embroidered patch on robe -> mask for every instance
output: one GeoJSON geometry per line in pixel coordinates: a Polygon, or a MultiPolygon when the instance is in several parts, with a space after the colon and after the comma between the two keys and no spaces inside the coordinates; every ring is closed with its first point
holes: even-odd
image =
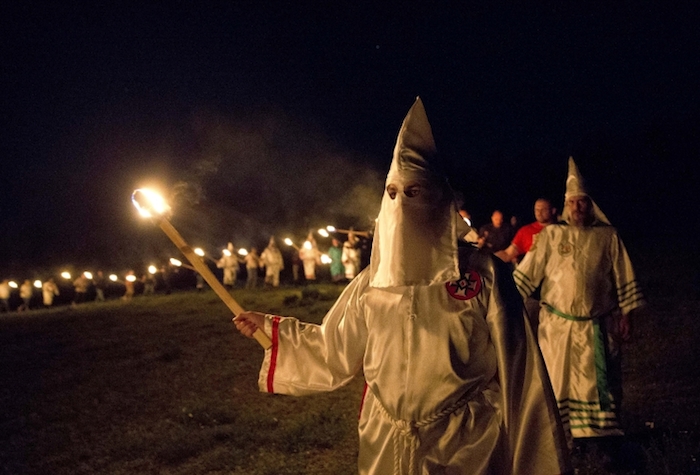
{"type": "Polygon", "coordinates": [[[480,275],[475,271],[467,271],[461,279],[446,283],[446,288],[450,296],[459,300],[468,300],[479,294],[482,286],[480,275]]]}

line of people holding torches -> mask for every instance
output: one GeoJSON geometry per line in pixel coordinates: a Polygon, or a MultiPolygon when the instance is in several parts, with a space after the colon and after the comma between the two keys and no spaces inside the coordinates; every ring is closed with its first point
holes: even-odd
{"type": "MultiPolygon", "coordinates": [[[[74,307],[89,301],[99,302],[119,298],[127,302],[135,295],[147,296],[157,292],[168,294],[175,290],[202,289],[204,284],[198,273],[181,257],[172,257],[167,264],[158,266],[151,264],[139,277],[132,269],[121,275],[114,273],[107,274],[100,270],[94,272],[87,270],[77,274],[64,270],[59,275],[38,279],[5,279],[0,282],[0,312],[21,311],[64,305],[74,307]]],[[[312,231],[300,247],[289,238],[285,238],[280,249],[284,262],[281,282],[290,285],[303,285],[314,281],[344,283],[349,280],[368,264],[371,247],[371,232],[348,230],[337,230],[331,226],[317,231],[323,238],[329,238],[333,241],[325,253],[319,250],[312,231]],[[313,270],[310,274],[310,263],[304,266],[301,257],[315,254],[313,270]],[[346,266],[341,261],[347,258],[349,253],[355,262],[346,261],[346,266]],[[345,235],[347,239],[341,240],[340,235],[345,235]]],[[[232,243],[223,249],[221,258],[213,259],[201,248],[194,248],[195,253],[204,259],[214,272],[221,278],[225,271],[221,262],[232,254],[232,243]]],[[[234,287],[247,279],[248,270],[244,260],[249,251],[243,248],[233,250],[238,256],[236,260],[238,266],[233,283],[224,281],[226,287],[234,287]]],[[[266,277],[263,284],[255,287],[261,288],[274,286],[266,277]]],[[[261,261],[258,271],[261,278],[265,273],[265,267],[261,261]]],[[[277,242],[273,236],[270,241],[277,242]]]]}

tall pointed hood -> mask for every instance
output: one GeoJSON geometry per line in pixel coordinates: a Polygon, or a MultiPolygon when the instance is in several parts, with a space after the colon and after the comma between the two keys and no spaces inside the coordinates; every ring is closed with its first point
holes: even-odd
{"type": "Polygon", "coordinates": [[[434,159],[437,153],[431,128],[421,99],[418,97],[406,116],[399,131],[388,176],[399,174],[414,174],[423,176],[438,173],[435,169],[436,164],[434,159]]]}
{"type": "Polygon", "coordinates": [[[383,288],[397,286],[441,283],[458,278],[457,239],[456,225],[458,216],[453,194],[436,160],[436,149],[432,132],[422,101],[418,97],[404,120],[399,132],[386,182],[381,208],[377,221],[370,263],[370,286],[383,288]]]}
{"type": "MultiPolygon", "coordinates": [[[[608,219],[588,193],[585,182],[578,169],[574,161],[573,157],[569,157],[568,166],[568,172],[566,181],[565,202],[570,198],[585,196],[590,199],[593,207],[593,213],[596,219],[606,224],[610,224],[608,219]]],[[[569,222],[570,218],[568,210],[565,205],[562,215],[564,221],[569,222]]]]}

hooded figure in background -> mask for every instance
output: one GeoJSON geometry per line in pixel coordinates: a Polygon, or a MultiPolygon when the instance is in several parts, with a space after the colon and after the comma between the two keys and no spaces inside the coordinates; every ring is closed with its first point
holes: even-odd
{"type": "Polygon", "coordinates": [[[334,390],[363,373],[367,383],[359,424],[359,472],[363,474],[561,474],[569,469],[565,442],[548,378],[538,349],[523,316],[522,305],[508,269],[470,247],[458,248],[457,241],[461,235],[460,220],[450,187],[435,162],[436,153],[432,133],[422,102],[417,99],[404,121],[398,137],[376,227],[370,264],[348,285],[320,325],[304,324],[293,318],[246,312],[235,318],[236,327],[248,337],[259,326],[272,336],[273,346],[265,354],[259,380],[260,391],[298,395],[334,390]]]}
{"type": "Polygon", "coordinates": [[[299,258],[301,259],[303,266],[305,278],[308,281],[316,281],[316,266],[321,264],[321,255],[312,231],[310,231],[306,240],[299,251],[299,258]]]}
{"type": "Polygon", "coordinates": [[[223,284],[228,287],[234,287],[237,277],[241,261],[237,256],[233,244],[229,242],[226,250],[217,263],[217,268],[223,268],[223,284]]]}
{"type": "Polygon", "coordinates": [[[266,268],[265,275],[265,284],[274,287],[278,287],[280,282],[279,278],[281,270],[284,270],[284,264],[283,257],[276,243],[274,236],[271,236],[267,247],[265,248],[260,256],[260,264],[266,268]]]}
{"type": "Polygon", "coordinates": [[[359,248],[359,241],[354,232],[350,231],[348,234],[348,239],[343,243],[342,252],[342,263],[344,267],[345,277],[346,279],[351,280],[358,274],[360,269],[361,251],[359,248]]]}

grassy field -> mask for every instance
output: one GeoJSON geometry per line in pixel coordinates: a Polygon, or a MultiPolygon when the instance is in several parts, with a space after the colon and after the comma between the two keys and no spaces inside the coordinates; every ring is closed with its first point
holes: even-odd
{"type": "MultiPolygon", "coordinates": [[[[357,415],[363,382],[359,379],[335,393],[299,398],[261,394],[257,389],[257,375],[263,352],[256,342],[237,335],[225,307],[211,291],[137,297],[129,304],[114,300],[103,304],[90,303],[73,310],[67,307],[0,316],[0,474],[91,474],[95,473],[212,474],[347,474],[355,472],[357,415]]],[[[639,271],[651,302],[646,316],[635,323],[635,338],[626,350],[624,423],[650,474],[699,474],[700,371],[696,363],[700,308],[694,274],[675,281],[668,278],[678,270],[672,262],[657,270],[658,255],[637,256],[639,271]]],[[[282,288],[272,291],[233,291],[243,307],[290,315],[318,322],[342,289],[329,284],[306,288],[282,288]]],[[[599,454],[594,450],[574,458],[579,475],[603,473],[599,454]]]]}

